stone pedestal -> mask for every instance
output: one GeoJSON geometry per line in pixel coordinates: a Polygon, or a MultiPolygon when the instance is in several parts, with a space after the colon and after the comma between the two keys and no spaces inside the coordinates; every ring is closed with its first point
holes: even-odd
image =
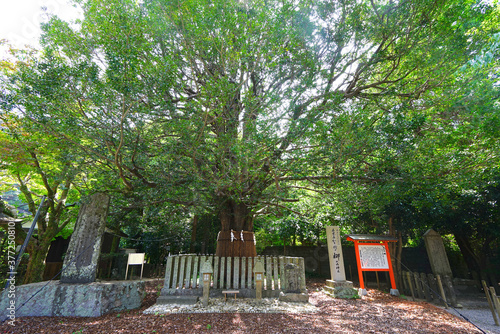
{"type": "Polygon", "coordinates": [[[335,298],[358,298],[359,296],[357,289],[353,288],[353,283],[350,281],[341,281],[327,280],[326,285],[324,289],[325,293],[335,298]]]}
{"type": "Polygon", "coordinates": [[[292,293],[280,292],[279,298],[279,301],[288,302],[295,302],[306,303],[309,301],[309,297],[307,293],[292,293]]]}
{"type": "MultiPolygon", "coordinates": [[[[134,309],[140,307],[145,295],[145,281],[122,281],[96,282],[89,284],[63,284],[58,281],[52,281],[47,284],[47,282],[42,282],[17,286],[15,299],[16,303],[16,317],[31,316],[65,316],[88,317],[97,317],[112,311],[117,311],[127,309],[134,309]],[[21,307],[26,301],[28,303],[21,307]]],[[[7,297],[7,290],[1,295],[0,302],[0,314],[4,317],[9,301],[7,297]]]]}
{"type": "Polygon", "coordinates": [[[327,242],[331,276],[331,280],[336,281],[345,281],[346,278],[343,257],[339,226],[326,226],[327,242]]]}
{"type": "Polygon", "coordinates": [[[342,249],[340,233],[340,229],[339,226],[327,226],[326,230],[331,276],[331,280],[327,280],[324,290],[327,294],[335,298],[357,298],[358,296],[357,290],[353,288],[353,283],[346,280],[342,249]]]}

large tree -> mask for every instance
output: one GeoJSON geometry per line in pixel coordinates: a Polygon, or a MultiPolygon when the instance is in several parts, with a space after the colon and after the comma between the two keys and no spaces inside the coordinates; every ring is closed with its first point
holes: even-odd
{"type": "Polygon", "coordinates": [[[452,73],[469,60],[482,42],[481,20],[489,12],[487,6],[473,1],[347,1],[329,2],[202,0],[180,1],[152,0],[139,3],[131,0],[82,1],[84,19],[71,25],[54,17],[44,28],[44,49],[33,65],[23,67],[13,76],[7,106],[18,110],[53,136],[73,144],[102,166],[101,171],[109,174],[109,186],[131,193],[139,193],[144,202],[154,203],[169,202],[181,205],[208,207],[218,214],[222,230],[252,231],[255,213],[264,207],[281,207],[296,199],[287,197],[289,182],[309,182],[313,188],[324,186],[317,181],[359,177],[381,157],[373,153],[381,148],[376,128],[381,118],[388,118],[408,106],[424,106],[423,98],[432,99],[431,92],[446,83],[452,73]]]}
{"type": "MultiPolygon", "coordinates": [[[[0,115],[0,125],[3,131],[0,132],[0,174],[4,183],[0,186],[0,191],[8,191],[17,188],[25,202],[28,210],[33,216],[40,210],[37,222],[37,231],[27,247],[27,251],[30,255],[23,283],[37,282],[42,280],[45,267],[45,259],[52,241],[69,223],[74,222],[76,212],[72,206],[66,203],[68,199],[75,201],[79,199],[79,193],[72,188],[79,183],[78,176],[85,159],[74,157],[66,146],[43,134],[27,130],[19,119],[12,116],[0,115]],[[41,195],[47,196],[44,205],[39,208],[41,195]]],[[[15,243],[22,244],[27,234],[17,225],[15,243]]]]}

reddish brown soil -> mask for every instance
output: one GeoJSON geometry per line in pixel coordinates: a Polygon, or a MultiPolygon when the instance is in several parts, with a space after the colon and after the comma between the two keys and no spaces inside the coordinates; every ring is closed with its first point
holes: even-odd
{"type": "Polygon", "coordinates": [[[356,300],[348,300],[332,299],[320,291],[325,281],[312,280],[307,282],[310,295],[310,302],[318,307],[318,312],[313,314],[191,314],[145,315],[141,312],[155,303],[159,286],[154,282],[147,282],[147,296],[141,308],[136,310],[111,313],[97,318],[53,317],[28,317],[16,319],[15,328],[5,323],[0,326],[0,333],[27,333],[31,334],[46,333],[213,333],[410,333],[441,333],[460,334],[481,333],[474,326],[434,306],[424,302],[412,302],[386,294],[376,290],[369,290],[369,296],[356,300]]]}

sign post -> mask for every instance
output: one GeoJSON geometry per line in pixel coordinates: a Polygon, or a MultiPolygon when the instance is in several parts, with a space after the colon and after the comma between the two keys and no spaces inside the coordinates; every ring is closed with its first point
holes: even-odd
{"type": "Polygon", "coordinates": [[[263,275],[264,271],[264,267],[261,261],[257,260],[254,267],[253,272],[255,276],[256,288],[256,298],[259,302],[262,298],[262,286],[264,278],[263,275]]]}
{"type": "Polygon", "coordinates": [[[213,269],[211,264],[210,261],[206,261],[203,265],[201,269],[201,273],[203,280],[203,294],[202,303],[204,307],[208,307],[209,293],[211,281],[211,277],[213,273],[213,269]]]}
{"type": "Polygon", "coordinates": [[[326,228],[328,252],[329,258],[331,276],[331,280],[327,280],[325,288],[325,292],[335,298],[355,298],[356,292],[351,281],[346,280],[345,272],[339,226],[327,226],[326,228]]]}
{"type": "Polygon", "coordinates": [[[397,242],[397,239],[389,236],[365,235],[349,235],[347,240],[354,242],[358,273],[360,285],[359,294],[363,296],[367,294],[363,277],[363,271],[385,271],[389,272],[391,287],[390,294],[393,295],[398,296],[399,292],[396,287],[393,269],[388,246],[388,242],[397,242]]]}

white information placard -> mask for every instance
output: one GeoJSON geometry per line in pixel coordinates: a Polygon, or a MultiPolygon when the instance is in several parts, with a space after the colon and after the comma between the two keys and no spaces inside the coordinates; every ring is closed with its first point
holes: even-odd
{"type": "Polygon", "coordinates": [[[362,269],[389,269],[389,265],[388,263],[386,249],[384,245],[358,245],[360,260],[362,269]]]}
{"type": "Polygon", "coordinates": [[[129,265],[141,265],[141,271],[140,278],[142,281],[142,277],[144,264],[145,253],[129,253],[128,256],[128,260],[126,270],[125,279],[127,279],[129,265]]]}
{"type": "Polygon", "coordinates": [[[144,263],[145,253],[129,253],[128,256],[128,264],[131,265],[137,265],[142,264],[144,263]]]}

